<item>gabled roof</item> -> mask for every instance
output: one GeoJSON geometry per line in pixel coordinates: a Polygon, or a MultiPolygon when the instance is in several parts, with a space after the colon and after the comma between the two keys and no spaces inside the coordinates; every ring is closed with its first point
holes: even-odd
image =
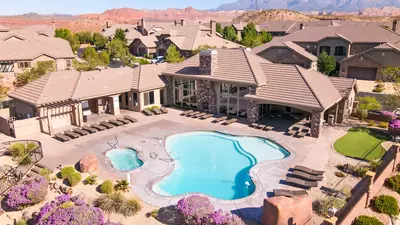
{"type": "Polygon", "coordinates": [[[342,96],[342,97],[346,97],[350,94],[352,89],[355,89],[356,93],[358,92],[357,81],[356,79],[340,77],[329,77],[329,78],[332,83],[342,96]]]}
{"type": "Polygon", "coordinates": [[[364,56],[374,61],[379,64],[384,65],[384,66],[390,64],[384,60],[388,58],[384,58],[378,59],[374,57],[369,54],[370,53],[377,50],[381,51],[384,50],[393,51],[398,53],[399,55],[400,53],[400,46],[399,42],[395,42],[397,43],[385,43],[380,45],[373,48],[371,48],[344,59],[340,61],[340,63],[352,60],[361,56],[364,56]]]}
{"type": "Polygon", "coordinates": [[[308,52],[302,47],[298,45],[293,42],[289,41],[284,41],[286,42],[271,42],[266,44],[261,47],[260,46],[258,47],[253,48],[252,51],[253,53],[259,55],[268,50],[272,48],[277,48],[282,47],[287,48],[310,60],[311,61],[317,61],[318,58],[314,55],[308,52]]]}
{"type": "Polygon", "coordinates": [[[155,48],[157,45],[158,41],[157,37],[153,35],[148,35],[150,36],[142,36],[138,38],[136,39],[138,39],[148,48],[155,48]]]}
{"type": "Polygon", "coordinates": [[[73,70],[60,71],[45,75],[34,81],[9,93],[9,97],[23,101],[31,104],[37,106],[70,100],[84,100],[97,97],[114,95],[132,90],[143,91],[160,88],[165,85],[163,81],[159,76],[165,68],[165,64],[158,65],[153,64],[149,65],[144,65],[133,68],[127,67],[110,69],[81,72],[73,70]]]}
{"type": "Polygon", "coordinates": [[[263,74],[260,64],[265,63],[270,63],[270,62],[260,57],[253,54],[248,50],[244,49],[216,49],[218,60],[216,71],[211,75],[199,75],[199,54],[193,56],[181,63],[168,65],[165,74],[174,75],[185,77],[196,77],[200,79],[215,80],[254,85],[262,84],[266,82],[265,77],[263,74]]]}

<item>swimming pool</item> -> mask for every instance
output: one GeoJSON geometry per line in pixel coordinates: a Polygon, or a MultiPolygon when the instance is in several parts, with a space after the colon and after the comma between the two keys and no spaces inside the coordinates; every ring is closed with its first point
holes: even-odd
{"type": "Polygon", "coordinates": [[[111,162],[113,167],[121,171],[130,171],[140,167],[143,165],[143,161],[139,159],[137,153],[134,149],[126,148],[123,148],[119,149],[114,149],[109,151],[104,155],[109,158],[111,162]]]}
{"type": "Polygon", "coordinates": [[[260,162],[282,159],[287,157],[291,154],[285,149],[279,145],[269,140],[256,137],[234,136],[216,132],[205,132],[192,132],[174,135],[167,138],[166,143],[166,148],[170,155],[175,161],[175,167],[171,174],[170,174],[153,186],[153,191],[164,196],[175,196],[194,192],[201,193],[217,198],[227,200],[233,200],[243,198],[250,195],[254,192],[255,188],[254,184],[248,174],[249,170],[256,164],[260,162]]]}

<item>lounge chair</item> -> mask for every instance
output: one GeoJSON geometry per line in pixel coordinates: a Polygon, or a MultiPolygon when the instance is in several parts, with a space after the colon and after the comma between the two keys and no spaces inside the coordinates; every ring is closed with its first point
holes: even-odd
{"type": "Polygon", "coordinates": [[[294,170],[302,171],[308,173],[312,175],[323,175],[324,173],[324,171],[320,171],[311,169],[307,167],[303,166],[296,165],[294,168],[294,170]]]}
{"type": "Polygon", "coordinates": [[[69,130],[63,132],[65,133],[65,134],[70,137],[74,139],[81,137],[80,136],[80,135],[76,133],[69,130]]]}
{"type": "Polygon", "coordinates": [[[156,115],[160,115],[164,113],[158,108],[153,108],[152,110],[156,115]]]}
{"type": "Polygon", "coordinates": [[[205,115],[200,117],[201,120],[204,120],[210,118],[214,116],[214,114],[207,114],[205,115]]]}
{"type": "Polygon", "coordinates": [[[192,117],[196,115],[202,113],[198,111],[195,111],[187,114],[186,113],[186,117],[192,117]]]}
{"type": "Polygon", "coordinates": [[[187,110],[189,111],[185,111],[180,114],[180,115],[185,116],[190,113],[193,113],[195,111],[193,110],[187,110]]]}
{"type": "Polygon", "coordinates": [[[83,136],[90,134],[86,131],[82,129],[78,128],[74,128],[73,131],[81,135],[82,136],[83,136]]]}
{"type": "Polygon", "coordinates": [[[323,176],[317,175],[312,175],[308,173],[302,171],[296,170],[294,172],[293,170],[292,176],[293,176],[303,179],[313,181],[321,181],[323,180],[323,176]]]}
{"type": "Polygon", "coordinates": [[[296,135],[297,131],[295,130],[289,130],[287,133],[287,134],[292,136],[296,135]]]}
{"type": "Polygon", "coordinates": [[[122,118],[117,118],[116,120],[123,123],[124,124],[129,124],[130,121],[126,119],[122,118]]]}
{"type": "Polygon", "coordinates": [[[260,125],[257,123],[253,123],[249,125],[249,127],[256,128],[260,125]]]}
{"type": "Polygon", "coordinates": [[[266,126],[264,130],[269,131],[274,129],[275,128],[271,126],[267,126],[267,128],[266,126]]]}
{"type": "Polygon", "coordinates": [[[151,116],[155,114],[154,113],[148,109],[145,109],[141,112],[147,116],[151,116]]]}
{"type": "Polygon", "coordinates": [[[57,137],[55,138],[63,142],[69,141],[71,139],[69,137],[65,135],[60,133],[57,133],[53,136],[57,137]]]}
{"type": "Polygon", "coordinates": [[[303,132],[299,132],[297,135],[297,137],[302,138],[304,138],[306,135],[307,134],[303,132]]]}
{"type": "Polygon", "coordinates": [[[262,130],[266,128],[266,125],[262,124],[259,124],[258,127],[255,128],[258,129],[262,130]]]}
{"type": "Polygon", "coordinates": [[[103,122],[100,122],[100,124],[108,129],[110,129],[114,127],[111,123],[105,121],[101,121],[103,122]]]}
{"type": "Polygon", "coordinates": [[[108,128],[102,125],[96,124],[91,124],[91,128],[92,127],[98,130],[99,131],[103,131],[107,129],[108,128]]]}
{"type": "Polygon", "coordinates": [[[112,119],[108,121],[110,122],[110,123],[116,126],[121,126],[125,124],[121,122],[114,119],[112,119]]]}
{"type": "Polygon", "coordinates": [[[238,119],[237,118],[234,118],[227,120],[222,123],[222,125],[226,125],[227,126],[234,123],[238,121],[238,119]]]}
{"type": "Polygon", "coordinates": [[[197,118],[207,115],[207,113],[203,113],[205,112],[197,114],[196,113],[193,117],[192,115],[193,118],[197,118]]]}
{"type": "Polygon", "coordinates": [[[124,115],[126,116],[123,116],[123,118],[133,123],[139,122],[138,121],[138,120],[128,115],[124,115]]]}
{"type": "Polygon", "coordinates": [[[163,107],[160,107],[161,112],[165,114],[169,112],[168,111],[167,108],[163,107]]]}
{"type": "Polygon", "coordinates": [[[89,126],[83,126],[82,129],[90,133],[95,133],[98,131],[96,129],[88,127],[89,126]]]}
{"type": "Polygon", "coordinates": [[[307,181],[297,178],[290,177],[286,177],[285,183],[299,186],[304,187],[308,189],[311,189],[311,187],[318,187],[318,183],[315,181],[307,181]]]}
{"type": "Polygon", "coordinates": [[[308,195],[308,192],[305,190],[300,190],[294,191],[296,190],[279,189],[274,189],[273,192],[275,197],[280,196],[293,197],[297,196],[308,195]]]}
{"type": "Polygon", "coordinates": [[[223,116],[218,118],[217,118],[212,121],[214,123],[218,123],[223,121],[229,118],[227,116],[223,116]]]}

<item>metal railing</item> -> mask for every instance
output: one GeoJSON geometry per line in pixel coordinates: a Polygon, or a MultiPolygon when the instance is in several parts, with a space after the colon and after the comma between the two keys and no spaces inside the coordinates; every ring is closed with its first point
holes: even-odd
{"type": "Polygon", "coordinates": [[[23,178],[30,170],[37,163],[43,158],[43,152],[41,143],[39,141],[31,140],[19,140],[17,141],[12,141],[4,142],[3,145],[9,146],[16,143],[21,143],[26,146],[30,143],[36,144],[36,147],[28,152],[25,157],[20,159],[19,164],[15,167],[9,167],[8,169],[4,168],[3,173],[0,178],[0,195],[4,195],[11,187],[19,183],[23,178]]]}

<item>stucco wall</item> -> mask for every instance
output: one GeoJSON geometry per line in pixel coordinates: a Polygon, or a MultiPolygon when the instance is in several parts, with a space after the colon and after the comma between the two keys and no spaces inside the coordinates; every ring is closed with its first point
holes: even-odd
{"type": "Polygon", "coordinates": [[[293,52],[281,58],[278,58],[277,63],[288,64],[294,64],[299,65],[307,69],[313,68],[312,67],[312,61],[298,54],[298,53],[293,52]]]}
{"type": "Polygon", "coordinates": [[[276,62],[277,59],[285,55],[286,55],[292,51],[288,49],[283,47],[277,47],[275,48],[271,48],[264,52],[263,52],[260,54],[259,55],[267,60],[271,61],[272,62],[276,62]]]}
{"type": "Polygon", "coordinates": [[[393,65],[398,66],[400,63],[400,53],[394,51],[388,50],[375,50],[367,54],[383,62],[387,65],[393,65]]]}
{"type": "Polygon", "coordinates": [[[330,55],[332,56],[337,60],[335,61],[339,61],[345,58],[347,58],[348,54],[349,46],[350,48],[349,43],[340,38],[329,38],[319,42],[318,47],[318,55],[321,54],[320,49],[321,46],[329,46],[330,48],[329,56],[330,55]],[[346,48],[346,54],[343,56],[335,56],[335,48],[342,46],[346,48]]]}
{"type": "Polygon", "coordinates": [[[318,51],[318,47],[317,43],[311,42],[294,42],[298,45],[302,47],[308,52],[312,53],[313,55],[317,55],[318,51]]]}
{"type": "Polygon", "coordinates": [[[354,55],[364,51],[371,48],[378,46],[381,43],[353,43],[351,46],[350,51],[350,55],[354,55]]]}
{"type": "Polygon", "coordinates": [[[154,104],[146,105],[144,105],[144,93],[151,92],[149,91],[139,93],[139,104],[140,108],[139,111],[141,111],[147,108],[151,107],[156,106],[160,107],[161,106],[160,101],[160,89],[155,89],[157,90],[151,90],[154,91],[154,104]]]}

